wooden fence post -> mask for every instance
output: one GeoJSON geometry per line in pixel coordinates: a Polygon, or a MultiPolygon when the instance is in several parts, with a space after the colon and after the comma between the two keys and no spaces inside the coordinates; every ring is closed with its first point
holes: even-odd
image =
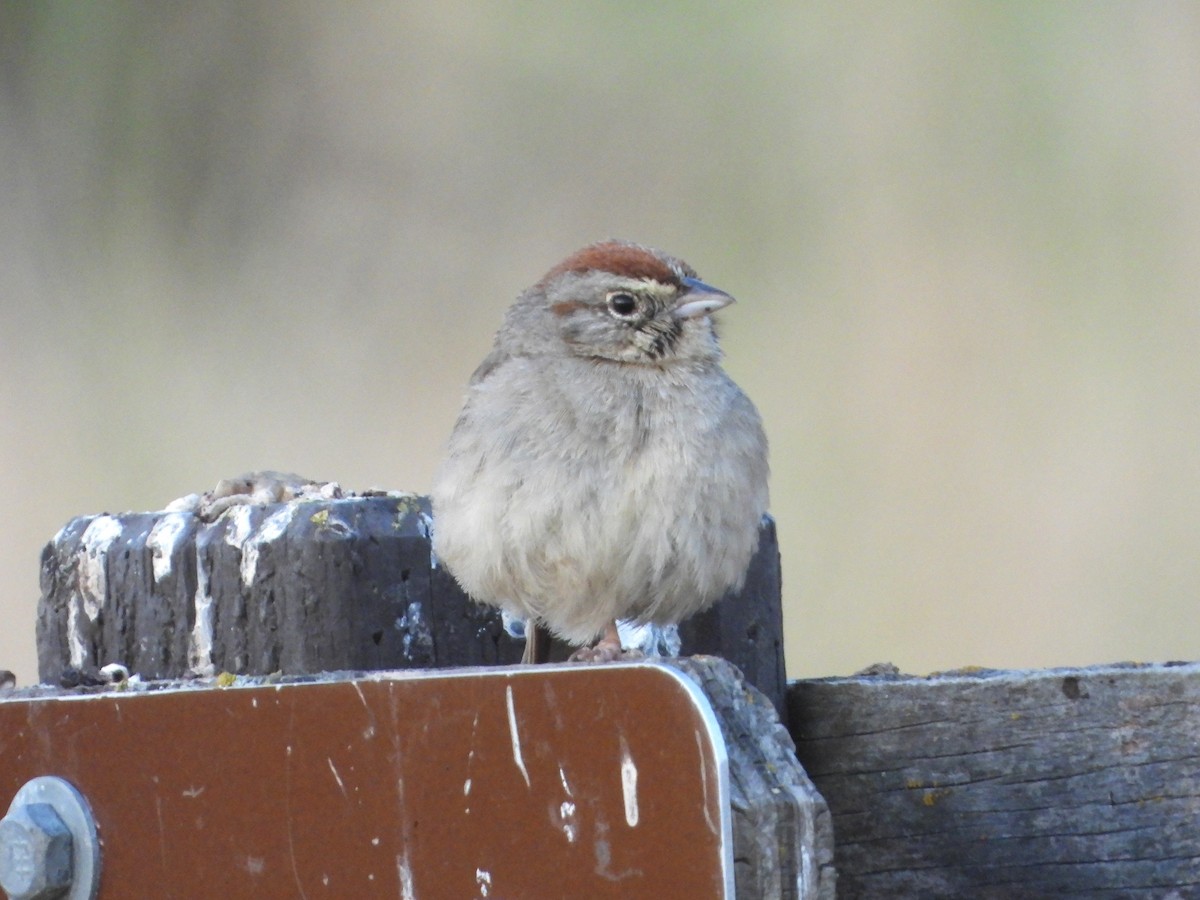
{"type": "MultiPolygon", "coordinates": [[[[1200,897],[1200,663],[1021,672],[964,671],[921,678],[888,673],[784,683],[779,563],[773,523],[767,521],[744,590],[682,627],[683,651],[713,653],[733,661],[745,674],[703,657],[670,661],[702,687],[719,718],[730,754],[738,897],[831,897],[830,820],[835,838],[839,897],[1020,898],[1075,893],[1093,898],[1200,897]],[[774,714],[779,710],[796,749],[774,714]]],[[[257,674],[511,664],[519,659],[522,643],[507,633],[496,611],[471,603],[429,552],[429,506],[421,497],[398,495],[238,507],[209,524],[183,512],[81,517],[67,524],[44,550],[38,630],[39,666],[45,680],[79,677],[107,662],[121,662],[146,677],[163,678],[230,671],[257,674]]]]}
{"type": "Polygon", "coordinates": [[[1030,898],[1064,894],[1097,898],[1200,897],[1200,663],[1006,672],[970,671],[920,678],[894,675],[802,680],[790,686],[790,725],[800,760],[829,805],[834,821],[839,897],[1030,898]]]}
{"type": "MultiPolygon", "coordinates": [[[[427,497],[393,495],[236,506],[209,523],[186,511],[82,516],[66,524],[43,550],[37,638],[40,678],[56,683],[66,668],[86,669],[117,661],[148,678],[171,678],[224,671],[256,674],[508,664],[519,662],[524,642],[507,634],[497,610],[472,603],[432,555],[428,536],[432,523],[427,497]]],[[[785,690],[778,546],[773,522],[765,518],[744,588],[681,627],[682,653],[711,653],[732,661],[783,715],[785,690]]],[[[559,644],[555,656],[565,658],[568,649],[559,644]]]]}
{"type": "MultiPolygon", "coordinates": [[[[507,632],[498,611],[472,603],[430,552],[430,506],[424,497],[393,495],[235,505],[210,523],[187,511],[88,516],[73,519],[47,544],[42,557],[42,593],[38,621],[39,671],[44,680],[70,684],[95,681],[98,667],[117,662],[144,679],[197,678],[202,685],[219,673],[283,677],[335,671],[415,670],[516,664],[523,644],[507,632]]],[[[778,549],[773,521],[765,518],[744,588],[679,628],[683,652],[714,654],[666,661],[701,687],[720,725],[729,762],[733,868],[739,898],[782,897],[825,900],[833,898],[832,835],[828,809],[797,762],[791,740],[780,719],[786,696],[778,549]]],[[[560,644],[553,655],[563,659],[568,649],[560,644]]]]}

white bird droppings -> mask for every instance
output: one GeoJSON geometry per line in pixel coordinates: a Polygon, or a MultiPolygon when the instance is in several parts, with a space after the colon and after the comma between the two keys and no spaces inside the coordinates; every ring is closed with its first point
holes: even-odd
{"type": "Polygon", "coordinates": [[[232,508],[226,515],[229,526],[224,537],[225,542],[232,547],[240,549],[251,534],[251,507],[247,505],[240,505],[232,508]]]}
{"type": "Polygon", "coordinates": [[[215,672],[212,659],[213,645],[213,601],[209,585],[209,572],[202,557],[201,548],[196,547],[196,562],[197,584],[194,601],[195,620],[189,639],[189,668],[199,676],[210,676],[215,672]]]}
{"type": "Polygon", "coordinates": [[[113,516],[99,515],[91,521],[81,537],[81,543],[84,553],[79,565],[80,579],[80,590],[83,600],[83,611],[89,620],[96,619],[107,592],[107,578],[106,565],[109,548],[122,532],[121,523],[113,516]]]}
{"type": "Polygon", "coordinates": [[[156,582],[161,582],[172,573],[172,557],[180,540],[185,532],[192,515],[181,513],[168,513],[160,518],[150,530],[146,543],[151,552],[153,576],[156,582]]]}
{"type": "Polygon", "coordinates": [[[244,585],[249,587],[253,584],[257,570],[261,547],[275,541],[284,534],[299,505],[289,502],[267,518],[253,534],[249,534],[249,507],[239,507],[236,511],[246,510],[248,511],[235,522],[236,532],[246,534],[238,543],[242,550],[241,565],[241,574],[244,585]]]}
{"type": "Polygon", "coordinates": [[[67,638],[71,665],[77,668],[84,666],[88,653],[88,627],[98,616],[107,594],[107,559],[110,546],[122,534],[122,526],[115,517],[100,514],[90,520],[80,539],[80,545],[83,551],[78,560],[78,594],[70,602],[67,612],[67,638]]]}
{"type": "Polygon", "coordinates": [[[418,533],[428,541],[430,545],[430,562],[431,568],[436,570],[439,566],[439,560],[433,549],[433,535],[434,523],[431,516],[423,512],[418,514],[417,527],[418,533]]]}

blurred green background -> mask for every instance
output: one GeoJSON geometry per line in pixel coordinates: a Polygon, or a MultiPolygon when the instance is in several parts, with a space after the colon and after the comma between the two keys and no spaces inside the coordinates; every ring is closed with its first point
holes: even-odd
{"type": "Polygon", "coordinates": [[[0,547],[0,665],[33,680],[39,549],[74,514],[151,508],[254,468],[282,468],[360,488],[426,489],[466,383],[513,296],[573,248],[608,235],[636,239],[678,254],[741,301],[722,317],[728,369],[760,406],[773,445],[772,505],[781,536],[790,675],[842,674],[884,659],[916,673],[968,664],[1010,667],[1196,657],[1200,626],[1200,6],[1192,3],[947,2],[601,3],[445,1],[435,4],[5,2],[0,8],[0,468],[9,526],[0,547]]]}

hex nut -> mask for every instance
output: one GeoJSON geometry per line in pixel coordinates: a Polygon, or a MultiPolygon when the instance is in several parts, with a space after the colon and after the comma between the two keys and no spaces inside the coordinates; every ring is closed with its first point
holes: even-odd
{"type": "Polygon", "coordinates": [[[71,832],[50,804],[36,802],[14,806],[0,822],[0,886],[12,900],[50,900],[61,895],[71,882],[73,873],[73,849],[71,832]]]}

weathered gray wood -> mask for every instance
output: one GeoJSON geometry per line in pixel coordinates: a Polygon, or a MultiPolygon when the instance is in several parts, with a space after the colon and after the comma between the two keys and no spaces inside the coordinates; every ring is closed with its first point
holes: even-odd
{"type": "Polygon", "coordinates": [[[831,900],[835,897],[834,838],[828,807],[797,761],[792,740],[767,697],[747,684],[741,673],[722,658],[697,656],[668,661],[701,685],[717,715],[730,759],[736,885],[738,898],[788,898],[792,900],[831,900]]]}
{"type": "Polygon", "coordinates": [[[841,897],[1032,898],[1064,894],[1101,898],[1200,897],[1200,663],[1015,672],[963,672],[923,678],[885,676],[808,680],[793,683],[789,693],[790,726],[800,760],[833,812],[839,893],[841,897]]]}
{"type": "Polygon", "coordinates": [[[681,623],[679,628],[681,643],[688,653],[718,655],[734,664],[745,676],[747,680],[771,699],[781,717],[786,715],[784,699],[787,691],[781,597],[781,564],[774,520],[766,517],[760,530],[759,546],[748,570],[746,580],[740,591],[727,597],[709,609],[681,623]]]}
{"type": "MultiPolygon", "coordinates": [[[[227,671],[254,674],[505,664],[519,662],[524,643],[506,632],[496,610],[472,603],[431,556],[429,501],[412,494],[235,505],[211,523],[185,511],[77,517],[67,524],[43,550],[38,627],[39,673],[43,680],[58,681],[67,668],[88,669],[119,661],[148,679],[227,671]]],[[[716,652],[745,668],[748,677],[782,710],[784,694],[778,551],[773,524],[768,519],[744,589],[684,630],[683,652],[716,652]]]]}
{"type": "MultiPolygon", "coordinates": [[[[439,664],[433,646],[431,574],[427,510],[416,497],[372,497],[238,506],[210,524],[187,512],[87,516],[70,521],[43,550],[38,627],[39,671],[43,680],[57,680],[67,667],[92,668],[119,661],[148,679],[225,671],[264,674],[277,671],[300,673],[337,669],[413,668],[439,664]]],[[[520,644],[510,639],[509,658],[519,659],[520,644]]],[[[440,665],[453,664],[445,652],[440,665]]]]}

